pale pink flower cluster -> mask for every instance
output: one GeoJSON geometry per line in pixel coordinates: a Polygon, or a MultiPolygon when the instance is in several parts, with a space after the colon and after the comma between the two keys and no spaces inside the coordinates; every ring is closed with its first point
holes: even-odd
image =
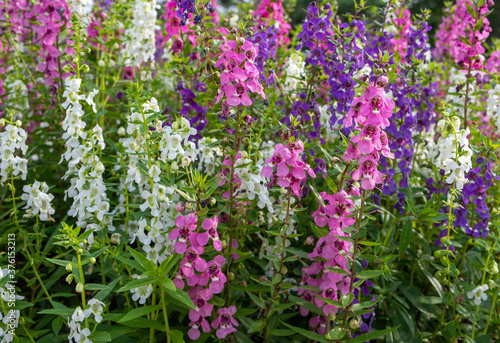
{"type": "Polygon", "coordinates": [[[301,198],[302,188],[305,184],[307,177],[307,173],[311,177],[315,178],[316,176],[312,168],[300,159],[300,155],[304,150],[303,141],[297,140],[290,143],[286,146],[282,144],[276,144],[274,151],[273,156],[266,160],[266,164],[262,169],[262,176],[271,178],[270,187],[277,183],[280,186],[286,188],[291,188],[292,193],[296,195],[299,199],[301,198]],[[274,171],[274,167],[276,167],[276,172],[274,171]]]}
{"type": "Polygon", "coordinates": [[[221,68],[220,80],[221,82],[219,92],[216,98],[216,104],[223,98],[223,115],[229,114],[229,106],[249,106],[253,103],[247,92],[257,93],[265,99],[265,94],[262,87],[259,82],[259,72],[254,64],[254,60],[258,53],[257,48],[249,41],[239,37],[238,40],[228,41],[221,46],[222,54],[214,66],[221,68]]]}
{"type": "Polygon", "coordinates": [[[377,168],[380,154],[388,158],[395,158],[388,146],[387,134],[382,130],[390,125],[389,118],[392,116],[395,105],[393,100],[385,96],[384,89],[370,85],[365,91],[362,97],[358,97],[354,99],[352,106],[343,122],[347,128],[353,126],[354,120],[354,129],[356,134],[351,137],[346,153],[341,157],[347,162],[356,161],[359,166],[352,174],[353,180],[357,181],[361,179],[361,187],[366,190],[374,189],[375,185],[383,183],[382,173],[377,168]]]}

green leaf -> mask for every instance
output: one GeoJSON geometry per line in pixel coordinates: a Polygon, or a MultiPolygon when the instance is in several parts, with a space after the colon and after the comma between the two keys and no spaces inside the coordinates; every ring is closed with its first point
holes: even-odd
{"type": "Polygon", "coordinates": [[[421,301],[426,297],[416,288],[408,283],[402,282],[398,287],[408,300],[418,309],[422,312],[433,317],[439,317],[441,314],[441,310],[438,306],[429,304],[425,301],[421,301]]]}
{"type": "Polygon", "coordinates": [[[327,270],[328,270],[335,273],[347,276],[351,274],[345,270],[344,269],[331,267],[325,266],[327,270]]]}
{"type": "Polygon", "coordinates": [[[259,331],[265,327],[266,323],[262,318],[253,322],[251,326],[249,327],[248,332],[249,333],[251,333],[259,331]]]}
{"type": "Polygon", "coordinates": [[[327,175],[329,174],[325,174],[325,180],[328,186],[333,193],[336,193],[338,190],[337,186],[333,180],[327,175]]]}
{"type": "Polygon", "coordinates": [[[150,306],[145,306],[137,308],[135,308],[131,310],[123,317],[118,321],[118,323],[122,323],[128,321],[130,321],[136,318],[138,318],[157,310],[161,309],[163,307],[160,305],[148,305],[150,306]]]}
{"type": "Polygon", "coordinates": [[[94,342],[111,342],[111,337],[109,333],[108,332],[100,331],[94,331],[89,337],[90,340],[94,342]]]}
{"type": "Polygon", "coordinates": [[[271,336],[276,336],[281,337],[294,335],[292,334],[296,333],[292,330],[284,329],[274,329],[276,330],[272,330],[269,332],[271,336]]]}
{"type": "Polygon", "coordinates": [[[172,280],[168,278],[165,276],[164,276],[160,278],[161,286],[163,286],[163,288],[172,292],[176,292],[177,289],[175,285],[172,281],[172,280]]]}
{"type": "Polygon", "coordinates": [[[276,284],[280,282],[281,282],[282,278],[282,275],[278,273],[279,274],[274,275],[272,279],[272,284],[276,284]]]}
{"type": "Polygon", "coordinates": [[[96,290],[104,290],[108,288],[108,286],[106,285],[90,283],[86,284],[84,285],[85,290],[95,291],[96,290]]]}
{"type": "Polygon", "coordinates": [[[131,289],[137,288],[155,283],[158,279],[157,277],[148,277],[146,278],[136,279],[128,283],[124,286],[117,290],[118,293],[121,292],[127,291],[131,289]]]}
{"type": "Polygon", "coordinates": [[[372,331],[370,332],[356,337],[351,340],[350,343],[363,343],[379,337],[384,336],[396,330],[397,330],[398,327],[394,328],[391,328],[383,330],[372,331]]]}
{"type": "Polygon", "coordinates": [[[57,317],[56,319],[52,321],[52,329],[55,335],[57,336],[59,333],[61,329],[63,324],[63,320],[61,317],[57,317]]]}
{"type": "Polygon", "coordinates": [[[408,221],[404,223],[399,244],[398,251],[398,257],[400,261],[403,255],[406,251],[413,236],[413,231],[412,222],[408,221]]]}
{"type": "Polygon", "coordinates": [[[283,322],[280,322],[284,325],[290,329],[303,336],[309,339],[321,342],[327,342],[327,339],[323,336],[309,330],[307,330],[300,328],[292,326],[283,322]]]}
{"type": "Polygon", "coordinates": [[[250,309],[238,308],[236,314],[232,317],[236,318],[249,316],[257,310],[256,308],[250,309]]]}
{"type": "Polygon", "coordinates": [[[346,333],[346,329],[338,326],[328,332],[326,336],[326,337],[331,340],[337,339],[341,339],[345,334],[346,333]]]}
{"type": "Polygon", "coordinates": [[[320,204],[321,206],[325,207],[325,204],[322,198],[316,190],[312,185],[309,185],[314,195],[320,204]]]}
{"type": "Polygon", "coordinates": [[[132,248],[128,247],[128,252],[133,256],[135,261],[136,261],[147,270],[154,272],[156,268],[152,261],[148,260],[144,255],[138,252],[132,248]]]}
{"type": "Polygon", "coordinates": [[[167,296],[173,298],[185,308],[190,309],[188,310],[195,309],[195,307],[191,299],[188,294],[184,291],[180,289],[178,289],[174,292],[166,293],[167,296]]]}
{"type": "Polygon", "coordinates": [[[138,271],[142,273],[146,272],[146,268],[136,261],[122,256],[113,256],[114,258],[138,271]]]}
{"type": "Polygon", "coordinates": [[[351,307],[351,310],[356,311],[374,306],[380,299],[380,298],[373,301],[368,301],[360,303],[353,304],[351,307]]]}
{"type": "Polygon", "coordinates": [[[159,331],[165,332],[166,331],[165,326],[164,324],[159,322],[159,321],[147,319],[148,318],[139,317],[141,318],[136,318],[132,320],[124,322],[119,322],[122,324],[127,327],[136,328],[150,328],[152,327],[159,331]]]}
{"type": "Polygon", "coordinates": [[[180,255],[178,254],[173,254],[162,262],[159,267],[160,273],[160,275],[164,275],[169,273],[171,269],[175,266],[178,261],[180,257],[180,255]]]}
{"type": "Polygon", "coordinates": [[[486,334],[488,335],[483,335],[476,338],[475,339],[475,343],[490,343],[492,339],[492,334],[486,334]]]}
{"type": "Polygon", "coordinates": [[[467,3],[466,2],[467,9],[470,15],[475,19],[477,19],[477,15],[475,9],[467,3]]]}
{"type": "Polygon", "coordinates": [[[355,276],[361,279],[368,279],[375,278],[385,273],[381,270],[365,270],[363,271],[362,271],[358,274],[355,276]]]}
{"type": "Polygon", "coordinates": [[[351,303],[354,298],[354,297],[353,293],[346,293],[348,294],[343,295],[341,299],[340,300],[341,304],[345,307],[347,307],[351,303]]]}
{"type": "Polygon", "coordinates": [[[70,263],[71,261],[55,259],[47,258],[44,260],[46,260],[57,265],[61,266],[66,267],[66,265],[70,263]]]}
{"type": "Polygon", "coordinates": [[[357,243],[362,245],[369,246],[378,246],[382,244],[382,243],[367,241],[360,241],[357,243]]]}
{"type": "Polygon", "coordinates": [[[114,288],[118,282],[122,279],[122,276],[119,276],[121,277],[117,278],[110,283],[108,285],[107,289],[102,290],[95,295],[94,298],[96,298],[98,300],[103,301],[103,299],[107,297],[114,288]]]}
{"type": "Polygon", "coordinates": [[[181,331],[177,330],[171,330],[170,332],[170,336],[172,343],[185,343],[184,339],[183,338],[183,334],[181,331]]]}
{"type": "Polygon", "coordinates": [[[266,308],[264,301],[252,293],[247,291],[247,293],[254,303],[258,306],[264,309],[266,308]]]}

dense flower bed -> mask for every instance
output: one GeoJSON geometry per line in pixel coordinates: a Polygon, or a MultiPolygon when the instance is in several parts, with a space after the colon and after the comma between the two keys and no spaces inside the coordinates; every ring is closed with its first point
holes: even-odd
{"type": "Polygon", "coordinates": [[[0,269],[0,342],[266,342],[493,342],[500,339],[499,274],[500,184],[498,156],[500,144],[500,40],[489,37],[491,29],[487,16],[494,5],[492,0],[458,0],[447,7],[432,46],[429,39],[428,11],[413,14],[403,2],[391,0],[375,11],[361,0],[353,14],[338,14],[333,1],[311,2],[307,9],[294,9],[282,0],[239,2],[237,10],[219,7],[215,0],[204,2],[192,0],[156,1],[0,0],[0,269]],[[292,26],[287,14],[294,10],[307,11],[302,25],[292,26]]]}

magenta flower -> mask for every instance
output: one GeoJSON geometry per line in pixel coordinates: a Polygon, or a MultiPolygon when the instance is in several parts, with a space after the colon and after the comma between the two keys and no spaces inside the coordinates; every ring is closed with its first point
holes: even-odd
{"type": "Polygon", "coordinates": [[[382,184],[383,180],[382,173],[377,170],[378,162],[372,155],[363,155],[359,160],[359,167],[352,175],[353,180],[357,181],[362,177],[361,187],[366,190],[373,190],[376,184],[382,184]]]}
{"type": "Polygon", "coordinates": [[[205,318],[200,316],[199,319],[190,323],[189,325],[192,328],[188,330],[188,335],[191,340],[197,340],[200,336],[201,334],[199,330],[200,326],[202,328],[203,332],[207,333],[211,331],[210,326],[208,322],[205,318]]]}
{"type": "Polygon", "coordinates": [[[222,255],[218,255],[212,261],[208,262],[207,274],[210,278],[211,282],[209,288],[214,294],[218,294],[222,292],[224,285],[227,281],[227,279],[224,273],[222,273],[221,268],[225,263],[225,259],[222,255]]]}
{"type": "Polygon", "coordinates": [[[186,277],[191,277],[194,273],[194,269],[199,272],[203,272],[207,269],[207,265],[206,261],[199,256],[204,252],[203,246],[191,246],[187,248],[186,253],[184,258],[181,262],[181,269],[183,273],[186,277]]]}
{"type": "Polygon", "coordinates": [[[211,315],[213,309],[213,305],[207,302],[213,297],[213,293],[208,289],[206,289],[200,286],[196,286],[191,288],[187,293],[191,298],[195,306],[195,309],[189,311],[189,319],[193,322],[197,321],[202,317],[207,317],[211,315]]]}
{"type": "Polygon", "coordinates": [[[217,329],[216,336],[220,339],[224,339],[228,335],[236,331],[235,327],[239,326],[238,322],[232,317],[236,312],[236,306],[229,306],[231,307],[218,309],[217,312],[219,315],[211,324],[212,329],[217,329]]]}
{"type": "Polygon", "coordinates": [[[249,106],[253,103],[247,92],[257,93],[265,99],[265,94],[262,87],[259,82],[259,73],[254,64],[254,60],[257,55],[257,47],[253,45],[250,41],[241,38],[237,41],[227,41],[220,47],[223,52],[215,66],[222,69],[220,77],[221,83],[221,87],[216,98],[216,104],[224,97],[223,108],[223,116],[229,112],[227,106],[249,106]]]}
{"type": "Polygon", "coordinates": [[[197,228],[197,217],[194,213],[190,213],[185,217],[181,215],[177,217],[175,222],[177,227],[171,231],[169,236],[171,240],[179,239],[174,245],[174,248],[177,253],[182,254],[186,251],[187,246],[187,242],[190,236],[197,228]]]}
{"type": "Polygon", "coordinates": [[[212,239],[214,248],[217,252],[222,250],[222,243],[219,238],[217,231],[218,222],[218,218],[216,215],[213,219],[207,218],[202,222],[202,228],[207,231],[198,235],[198,241],[200,245],[207,245],[209,238],[212,239]]]}
{"type": "MultiPolygon", "coordinates": [[[[302,188],[308,175],[315,178],[316,176],[312,168],[306,163],[299,159],[299,153],[303,152],[303,143],[299,140],[286,146],[279,144],[276,145],[274,151],[273,156],[266,160],[266,165],[263,167],[261,172],[262,176],[272,178],[280,187],[289,188],[300,200],[302,188]],[[274,166],[276,166],[276,173],[274,173],[274,166]]],[[[273,187],[273,182],[269,185],[273,187]]]]}

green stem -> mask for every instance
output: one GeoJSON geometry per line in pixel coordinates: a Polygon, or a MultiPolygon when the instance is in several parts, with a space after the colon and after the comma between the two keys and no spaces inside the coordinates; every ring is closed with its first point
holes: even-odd
{"type": "Polygon", "coordinates": [[[165,325],[166,333],[167,343],[170,343],[170,331],[168,319],[168,315],[166,305],[163,286],[159,286],[161,287],[161,301],[163,308],[163,312],[165,325]]]}
{"type": "MultiPolygon", "coordinates": [[[[82,290],[81,295],[82,307],[84,311],[86,308],[85,289],[85,281],[84,277],[83,268],[81,260],[81,256],[78,252],[77,254],[78,267],[79,271],[80,281],[81,282],[83,286],[83,290],[82,290]]],[[[86,328],[89,328],[88,318],[85,318],[85,322],[86,328]]]]}

